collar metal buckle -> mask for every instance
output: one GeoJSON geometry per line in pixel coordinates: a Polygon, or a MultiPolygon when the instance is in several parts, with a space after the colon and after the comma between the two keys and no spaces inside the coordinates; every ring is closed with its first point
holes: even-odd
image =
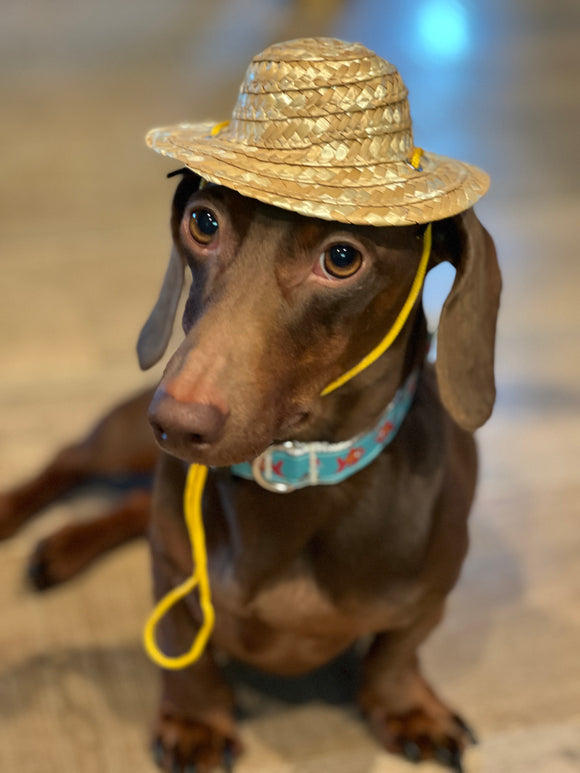
{"type": "Polygon", "coordinates": [[[273,445],[267,448],[252,461],[252,471],[255,481],[263,488],[269,491],[277,493],[288,493],[295,490],[299,487],[289,482],[270,480],[273,473],[272,454],[275,450],[280,449],[286,450],[286,446],[293,444],[291,443],[286,443],[279,445],[273,445]]]}

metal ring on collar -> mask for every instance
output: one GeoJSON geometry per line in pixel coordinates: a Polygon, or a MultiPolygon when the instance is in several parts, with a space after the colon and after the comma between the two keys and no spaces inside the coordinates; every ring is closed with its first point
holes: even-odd
{"type": "Polygon", "coordinates": [[[252,471],[255,481],[263,488],[269,491],[277,493],[288,493],[299,488],[293,484],[285,482],[276,482],[268,480],[265,476],[262,467],[266,470],[268,466],[268,462],[271,462],[271,449],[267,449],[252,461],[252,471]]]}

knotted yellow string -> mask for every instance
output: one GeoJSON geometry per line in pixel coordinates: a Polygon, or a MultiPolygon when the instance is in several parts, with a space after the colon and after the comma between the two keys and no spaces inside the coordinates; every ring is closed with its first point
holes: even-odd
{"type": "MultiPolygon", "coordinates": [[[[184,494],[184,509],[186,525],[190,538],[194,568],[193,575],[161,599],[155,607],[146,624],[144,631],[144,647],[150,659],[163,668],[174,670],[182,669],[194,663],[202,655],[214,625],[215,614],[211,599],[201,502],[208,471],[206,466],[194,464],[189,467],[184,494]],[[155,638],[155,629],[159,622],[173,606],[194,590],[199,585],[199,596],[203,619],[203,623],[189,651],[179,656],[169,657],[160,651],[155,638]]],[[[404,326],[420,292],[426,272],[431,249],[432,227],[429,223],[424,234],[422,256],[407,299],[393,325],[379,344],[355,366],[326,387],[320,395],[325,396],[341,386],[377,360],[392,344],[404,326]]]]}

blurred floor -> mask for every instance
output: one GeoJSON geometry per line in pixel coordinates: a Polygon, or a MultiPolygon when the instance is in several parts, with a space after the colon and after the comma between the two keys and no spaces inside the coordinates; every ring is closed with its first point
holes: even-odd
{"type": "MultiPolygon", "coordinates": [[[[424,649],[433,682],[476,725],[483,742],[467,756],[467,771],[561,773],[580,771],[580,589],[578,509],[580,494],[580,326],[577,227],[580,210],[578,127],[580,123],[580,6],[576,0],[492,0],[486,4],[459,0],[318,0],[251,0],[102,2],[14,2],[3,5],[0,29],[1,105],[0,247],[2,264],[0,485],[8,485],[36,468],[52,449],[81,431],[109,402],[155,377],[139,374],[133,352],[135,336],[156,292],[168,249],[167,217],[172,185],[163,176],[172,166],[145,149],[141,137],[150,126],[179,120],[227,117],[248,59],[272,41],[307,34],[329,34],[364,42],[398,65],[409,88],[417,144],[479,164],[490,171],[494,185],[477,210],[497,241],[505,282],[497,365],[499,396],[493,420],[480,434],[483,458],[480,490],[472,524],[472,550],[445,622],[424,649]]],[[[0,549],[0,770],[24,773],[154,771],[146,749],[147,729],[155,701],[156,679],[139,646],[140,628],[149,605],[148,565],[143,543],[118,552],[73,585],[38,599],[22,586],[26,558],[37,538],[69,516],[96,512],[102,501],[95,497],[63,504],[0,549]]],[[[379,751],[350,707],[326,706],[322,700],[295,705],[255,698],[261,708],[242,727],[249,751],[238,770],[259,773],[374,773],[412,769],[379,751]]]]}

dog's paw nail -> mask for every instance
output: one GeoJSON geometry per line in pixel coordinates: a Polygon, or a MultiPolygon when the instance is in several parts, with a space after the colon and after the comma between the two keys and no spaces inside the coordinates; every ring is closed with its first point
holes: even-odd
{"type": "Polygon", "coordinates": [[[28,581],[36,591],[43,591],[52,587],[53,583],[52,583],[46,567],[44,563],[40,561],[32,561],[28,567],[26,575],[28,581]]]}
{"type": "Polygon", "coordinates": [[[461,757],[461,751],[457,748],[452,748],[440,747],[436,749],[435,756],[438,762],[454,771],[457,773],[464,773],[461,757]]]}
{"type": "Polygon", "coordinates": [[[152,745],[151,749],[153,758],[156,765],[160,768],[163,766],[164,759],[165,755],[165,751],[162,743],[160,740],[156,740],[152,745]]]}
{"type": "Polygon", "coordinates": [[[225,773],[232,773],[234,769],[235,755],[234,749],[232,744],[228,742],[225,746],[222,757],[222,766],[225,773]]]}
{"type": "Polygon", "coordinates": [[[404,757],[411,762],[419,762],[422,758],[422,754],[420,748],[416,742],[410,741],[405,741],[402,746],[402,752],[404,757]]]}
{"type": "Polygon", "coordinates": [[[456,723],[466,735],[471,744],[476,745],[479,743],[478,739],[473,730],[459,715],[455,714],[453,718],[456,723]]]}
{"type": "Polygon", "coordinates": [[[464,769],[462,763],[460,752],[456,751],[453,755],[453,761],[451,766],[452,770],[456,773],[464,773],[464,769]]]}

